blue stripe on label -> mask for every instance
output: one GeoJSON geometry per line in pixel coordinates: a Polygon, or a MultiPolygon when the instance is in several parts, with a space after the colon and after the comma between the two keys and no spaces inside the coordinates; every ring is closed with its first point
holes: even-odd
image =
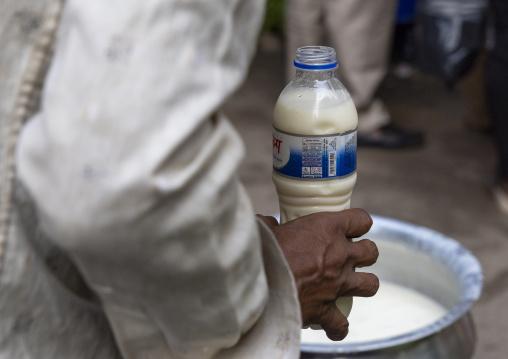
{"type": "Polygon", "coordinates": [[[349,175],[355,172],[357,167],[356,138],[356,132],[336,136],[305,138],[301,136],[292,136],[278,132],[273,136],[281,142],[274,143],[279,147],[274,149],[274,171],[283,175],[295,178],[304,179],[328,179],[344,177],[349,175]],[[282,155],[280,149],[286,141],[291,144],[287,147],[286,155],[282,155]],[[338,141],[342,141],[339,145],[338,141]]]}

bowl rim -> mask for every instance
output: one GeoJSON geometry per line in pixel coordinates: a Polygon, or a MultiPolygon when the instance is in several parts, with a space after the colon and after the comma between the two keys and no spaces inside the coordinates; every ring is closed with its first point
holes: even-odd
{"type": "Polygon", "coordinates": [[[480,263],[474,255],[457,241],[431,229],[391,218],[374,215],[371,215],[374,224],[368,234],[361,238],[373,236],[378,232],[386,234],[391,232],[398,235],[390,237],[389,241],[398,242],[416,242],[424,250],[428,250],[432,247],[433,256],[438,259],[458,276],[461,286],[461,297],[457,305],[450,309],[446,315],[434,322],[426,326],[404,334],[368,342],[340,344],[340,342],[328,344],[319,344],[301,343],[300,348],[302,352],[311,353],[328,353],[339,354],[365,352],[389,348],[411,343],[433,335],[454,324],[469,311],[473,303],[479,298],[483,284],[483,275],[480,263]],[[458,259],[450,265],[447,260],[452,253],[458,259]]]}

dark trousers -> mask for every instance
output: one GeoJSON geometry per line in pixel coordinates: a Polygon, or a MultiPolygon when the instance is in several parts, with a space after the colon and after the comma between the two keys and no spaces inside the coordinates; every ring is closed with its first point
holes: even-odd
{"type": "Polygon", "coordinates": [[[491,0],[491,12],[494,21],[495,43],[494,47],[490,52],[488,57],[486,74],[487,100],[494,130],[494,134],[499,154],[499,175],[503,180],[508,180],[508,0],[491,0]]]}

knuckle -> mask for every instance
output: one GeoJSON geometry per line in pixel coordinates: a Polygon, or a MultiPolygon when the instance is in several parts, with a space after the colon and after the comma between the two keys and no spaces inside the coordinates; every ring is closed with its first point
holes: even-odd
{"type": "Polygon", "coordinates": [[[322,229],[324,229],[325,232],[330,234],[334,232],[334,225],[333,218],[330,218],[332,217],[328,215],[324,215],[320,217],[320,221],[319,223],[322,229]]]}
{"type": "Polygon", "coordinates": [[[326,231],[330,231],[328,230],[332,227],[333,221],[333,217],[332,219],[328,212],[319,212],[321,213],[316,213],[311,215],[314,223],[317,228],[320,228],[325,230],[326,231]]]}

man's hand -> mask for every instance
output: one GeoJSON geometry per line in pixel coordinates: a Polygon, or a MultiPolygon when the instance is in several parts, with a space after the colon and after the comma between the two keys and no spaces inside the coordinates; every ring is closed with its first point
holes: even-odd
{"type": "Polygon", "coordinates": [[[275,218],[258,215],[272,230],[288,262],[295,279],[302,313],[303,325],[320,324],[331,340],[343,340],[348,332],[348,321],[335,305],[336,298],[346,296],[354,296],[367,297],[372,296],[378,291],[379,281],[375,275],[368,273],[356,273],[355,268],[369,266],[375,263],[379,254],[376,246],[372,241],[365,239],[352,243],[348,239],[359,237],[368,232],[372,224],[372,220],[368,213],[360,209],[352,209],[339,212],[326,212],[309,215],[279,225],[275,218]]]}

